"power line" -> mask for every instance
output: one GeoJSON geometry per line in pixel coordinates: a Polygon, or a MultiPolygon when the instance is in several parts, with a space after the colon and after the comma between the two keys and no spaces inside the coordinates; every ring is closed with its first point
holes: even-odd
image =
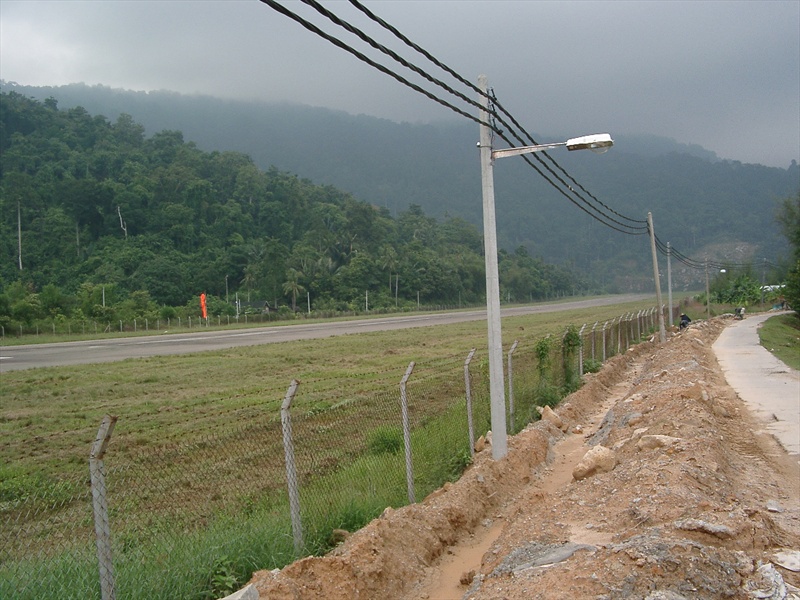
{"type": "MultiPolygon", "coordinates": [[[[360,60],[401,83],[461,115],[475,122],[489,127],[510,145],[515,146],[503,132],[492,123],[486,123],[402,77],[390,69],[374,61],[337,38],[326,33],[319,28],[274,0],[260,0],[276,11],[290,18],[308,30],[353,55],[360,60]]],[[[619,232],[634,235],[646,234],[646,226],[632,226],[618,221],[581,196],[576,190],[549,167],[536,155],[536,160],[543,166],[572,194],[597,214],[593,213],[581,206],[526,157],[526,162],[551,185],[576,206],[601,223],[619,232]],[[614,223],[626,229],[620,229],[607,221],[614,223]]],[[[476,102],[468,98],[399,56],[326,9],[314,0],[301,0],[334,22],[354,34],[374,48],[383,52],[401,64],[469,104],[479,106],[476,102]]],[[[520,142],[525,142],[493,109],[490,113],[507,127],[520,142]]],[[[548,155],[549,159],[570,179],[581,189],[586,190],[548,155]]],[[[645,222],[628,218],[615,211],[595,198],[597,202],[620,217],[633,222],[645,222]]],[[[448,69],[460,81],[467,81],[448,69]]],[[[437,65],[443,64],[433,59],[437,65]]],[[[499,105],[493,100],[493,105],[499,105]]],[[[472,88],[476,87],[467,83],[472,88]]]]}
{"type": "MultiPolygon", "coordinates": [[[[494,95],[489,96],[479,88],[445,64],[440,61],[424,49],[410,40],[395,28],[369,10],[357,0],[348,0],[352,5],[393,34],[407,45],[421,54],[431,62],[480,95],[486,96],[504,114],[508,116],[511,121],[527,138],[530,144],[536,145],[538,143],[511,114],[499,103],[494,95]]],[[[638,224],[646,224],[646,220],[633,219],[619,213],[602,202],[589,192],[560,166],[555,159],[545,152],[544,156],[549,160],[563,173],[585,193],[613,213],[622,218],[638,224]]],[[[537,159],[544,164],[537,154],[537,159]]]]}
{"type": "Polygon", "coordinates": [[[293,20],[305,28],[340,48],[354,55],[358,59],[412,89],[424,95],[430,99],[479,124],[489,125],[479,119],[443,100],[417,85],[409,81],[382,65],[372,60],[365,55],[338,39],[326,33],[313,24],[284,7],[275,0],[259,0],[271,8],[293,20]]]}
{"type": "Polygon", "coordinates": [[[744,263],[728,261],[723,261],[707,259],[698,260],[689,257],[679,251],[672,246],[667,246],[656,235],[655,237],[657,248],[661,254],[673,257],[679,262],[690,268],[697,270],[703,270],[707,269],[719,270],[723,269],[730,270],[749,270],[757,268],[757,263],[774,268],[779,267],[776,264],[766,260],[744,263]]]}

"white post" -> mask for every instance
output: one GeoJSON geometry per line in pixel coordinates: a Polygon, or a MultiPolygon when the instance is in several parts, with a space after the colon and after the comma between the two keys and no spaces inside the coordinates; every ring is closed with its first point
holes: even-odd
{"type": "Polygon", "coordinates": [[[406,385],[415,365],[413,360],[409,365],[400,383],[401,397],[401,412],[404,442],[408,499],[410,504],[415,504],[415,495],[412,458],[410,434],[410,427],[406,389],[406,385]]]}
{"type": "Polygon", "coordinates": [[[294,452],[290,407],[299,384],[298,380],[292,380],[281,407],[281,420],[285,458],[287,482],[290,508],[290,515],[292,527],[295,555],[299,556],[303,547],[303,536],[300,510],[299,485],[297,477],[294,452]]]}
{"type": "Polygon", "coordinates": [[[583,347],[584,349],[583,338],[583,333],[586,327],[585,323],[581,328],[579,332],[580,345],[579,346],[579,374],[581,377],[584,373],[583,369],[584,357],[584,352],[583,347]]]}
{"type": "Polygon", "coordinates": [[[116,596],[116,591],[111,549],[111,539],[104,465],[103,458],[107,449],[114,427],[118,417],[106,415],[103,420],[91,449],[89,463],[97,553],[98,557],[100,583],[102,600],[114,600],[116,596]]]}
{"type": "MultiPolygon", "coordinates": [[[[502,347],[499,284],[492,155],[492,134],[488,125],[480,124],[480,153],[482,184],[487,310],[489,367],[492,438],[492,455],[495,460],[505,457],[507,453],[507,444],[502,347]]],[[[480,75],[478,81],[478,86],[483,93],[478,97],[482,107],[479,114],[481,122],[489,122],[489,103],[487,95],[487,79],[485,75],[480,75]]]]}
{"type": "Polygon", "coordinates": [[[466,402],[468,430],[470,449],[470,455],[474,457],[474,448],[475,444],[474,429],[472,407],[471,386],[469,366],[476,350],[474,347],[469,353],[464,363],[464,370],[466,397],[466,402]]]}
{"type": "Polygon", "coordinates": [[[707,319],[711,320],[710,319],[710,290],[709,279],[708,264],[708,260],[706,257],[705,262],[705,281],[706,293],[707,315],[707,319]]]}
{"type": "Polygon", "coordinates": [[[652,213],[648,211],[647,219],[650,236],[652,259],[657,300],[658,312],[659,340],[663,344],[666,340],[666,335],[662,305],[662,298],[657,258],[655,237],[653,224],[652,213]]]}
{"type": "Polygon", "coordinates": [[[602,344],[603,348],[602,353],[602,362],[605,363],[606,361],[606,331],[608,323],[608,321],[606,321],[603,326],[602,329],[602,344]]]}
{"type": "Polygon", "coordinates": [[[519,342],[516,339],[508,353],[507,367],[508,373],[508,393],[509,415],[509,422],[510,432],[514,434],[515,412],[514,406],[513,383],[512,356],[519,342]]]}
{"type": "Polygon", "coordinates": [[[674,324],[673,315],[673,307],[672,284],[671,261],[671,245],[669,241],[667,244],[667,268],[668,290],[668,300],[669,312],[668,323],[670,328],[672,328],[674,324]]]}

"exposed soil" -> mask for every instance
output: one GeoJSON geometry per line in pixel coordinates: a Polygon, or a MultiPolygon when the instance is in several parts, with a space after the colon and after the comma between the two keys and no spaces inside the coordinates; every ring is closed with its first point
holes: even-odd
{"type": "Polygon", "coordinates": [[[725,325],[724,318],[697,323],[681,334],[671,334],[666,344],[644,343],[609,361],[598,374],[587,376],[584,386],[560,405],[555,415],[534,424],[509,440],[509,456],[494,462],[488,448],[477,454],[472,466],[457,483],[447,484],[420,503],[395,510],[389,509],[326,556],[299,560],[279,571],[255,573],[252,582],[262,599],[440,599],[505,600],[574,598],[671,600],[690,599],[800,598],[800,457],[790,455],[755,421],[723,376],[710,346],[725,325]],[[573,474],[580,460],[592,448],[605,448],[595,471],[573,474]]]}

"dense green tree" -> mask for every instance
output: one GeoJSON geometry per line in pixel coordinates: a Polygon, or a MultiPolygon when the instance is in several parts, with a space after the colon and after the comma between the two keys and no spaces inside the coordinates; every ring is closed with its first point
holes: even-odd
{"type": "MultiPolygon", "coordinates": [[[[371,308],[415,303],[417,298],[426,303],[481,302],[484,295],[482,237],[475,227],[464,220],[449,218],[440,223],[414,203],[394,220],[388,210],[359,200],[331,186],[322,186],[274,168],[262,172],[247,155],[236,152],[203,152],[176,131],[163,131],[146,138],[144,129],[128,114],[120,114],[113,123],[78,106],[62,111],[55,100],[41,103],[14,93],[0,95],[0,321],[3,325],[58,318],[93,319],[103,323],[159,315],[198,314],[197,295],[203,291],[215,302],[212,314],[230,313],[234,294],[254,303],[289,303],[295,310],[299,296],[308,291],[313,306],[360,309],[369,293],[371,308]]],[[[502,285],[514,299],[524,300],[572,281],[569,275],[519,251],[501,258],[502,285]]]]}
{"type": "Polygon", "coordinates": [[[800,190],[795,196],[785,199],[780,208],[777,217],[783,232],[793,249],[793,261],[785,285],[785,299],[800,318],[800,190]]]}

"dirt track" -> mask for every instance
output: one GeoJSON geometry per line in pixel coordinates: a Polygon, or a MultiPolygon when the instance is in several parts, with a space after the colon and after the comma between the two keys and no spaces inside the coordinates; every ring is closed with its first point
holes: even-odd
{"type": "Polygon", "coordinates": [[[681,335],[671,335],[666,344],[646,343],[610,360],[599,374],[588,377],[583,388],[563,401],[552,420],[543,419],[509,440],[509,456],[493,462],[490,449],[483,450],[459,482],[445,486],[420,503],[395,510],[390,509],[325,557],[301,559],[278,572],[256,572],[252,582],[262,599],[445,599],[504,600],[575,598],[668,600],[730,598],[800,598],[800,457],[788,455],[775,439],[764,433],[723,377],[711,346],[725,325],[723,318],[696,324],[681,335]],[[573,470],[590,448],[607,448],[598,471],[576,480],[573,470]]]}

